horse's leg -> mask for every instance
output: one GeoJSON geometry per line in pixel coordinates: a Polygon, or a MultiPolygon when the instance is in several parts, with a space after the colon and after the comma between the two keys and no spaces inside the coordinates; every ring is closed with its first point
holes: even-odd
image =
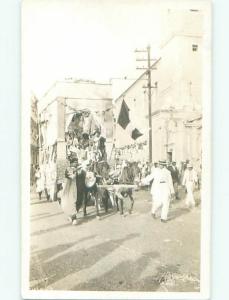
{"type": "Polygon", "coordinates": [[[104,207],[106,214],[108,211],[108,203],[109,195],[108,191],[105,190],[102,196],[102,199],[104,207]]]}
{"type": "Polygon", "coordinates": [[[99,204],[96,205],[98,205],[98,209],[100,212],[101,208],[101,200],[99,196],[97,195],[99,194],[95,195],[96,199],[95,201],[99,204]]]}
{"type": "Polygon", "coordinates": [[[86,210],[88,199],[88,192],[85,192],[83,202],[83,216],[85,217],[87,214],[86,210]]]}
{"type": "Polygon", "coordinates": [[[121,198],[119,198],[120,214],[123,215],[123,199],[121,198]]]}
{"type": "Polygon", "coordinates": [[[111,202],[113,209],[115,205],[115,197],[113,193],[109,192],[108,191],[109,195],[109,198],[111,202]]]}
{"type": "Polygon", "coordinates": [[[134,199],[132,195],[132,190],[129,194],[129,197],[131,201],[131,204],[129,212],[131,214],[133,209],[134,203],[134,199]]]}
{"type": "Polygon", "coordinates": [[[107,192],[105,196],[105,205],[104,203],[105,209],[106,214],[108,211],[108,205],[109,193],[107,192]]]}
{"type": "Polygon", "coordinates": [[[119,200],[117,196],[115,195],[114,195],[117,209],[118,212],[119,210],[119,200]]]}
{"type": "Polygon", "coordinates": [[[98,197],[98,193],[97,192],[93,192],[93,196],[95,201],[96,211],[96,217],[99,219],[100,218],[99,209],[98,197]]]}

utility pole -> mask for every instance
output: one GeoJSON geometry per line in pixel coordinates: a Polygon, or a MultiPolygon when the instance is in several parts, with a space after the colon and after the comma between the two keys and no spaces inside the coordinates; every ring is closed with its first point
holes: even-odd
{"type": "Polygon", "coordinates": [[[150,66],[151,68],[150,51],[150,46],[147,47],[148,65],[148,95],[149,99],[148,104],[149,124],[149,161],[151,164],[152,160],[152,116],[151,99],[151,71],[150,66]]]}
{"type": "Polygon", "coordinates": [[[174,109],[174,107],[170,106],[169,111],[169,116],[165,122],[166,136],[166,142],[165,146],[166,150],[166,158],[168,155],[170,142],[169,144],[170,137],[170,134],[171,132],[169,127],[170,121],[174,121],[173,113],[174,109]]]}
{"type": "Polygon", "coordinates": [[[149,44],[146,49],[141,50],[137,50],[136,48],[135,52],[138,52],[147,53],[147,59],[136,59],[136,61],[143,61],[147,62],[147,68],[145,67],[138,67],[135,69],[142,70],[146,70],[146,72],[148,76],[148,80],[147,87],[143,86],[143,88],[147,88],[148,90],[148,112],[149,126],[149,161],[151,164],[152,160],[152,109],[151,104],[152,106],[151,99],[152,95],[151,93],[151,89],[153,88],[157,88],[157,83],[155,83],[155,86],[152,86],[151,83],[151,71],[156,69],[155,66],[155,64],[160,60],[152,59],[151,58],[151,48],[149,44]],[[152,66],[151,61],[155,61],[155,62],[152,66]]]}

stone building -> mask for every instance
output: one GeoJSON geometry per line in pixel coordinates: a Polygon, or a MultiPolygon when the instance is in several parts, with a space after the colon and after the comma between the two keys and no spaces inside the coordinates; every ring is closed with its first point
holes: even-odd
{"type": "MultiPolygon", "coordinates": [[[[201,147],[202,93],[203,71],[203,24],[204,18],[202,12],[197,10],[167,10],[163,12],[162,25],[162,39],[160,47],[160,59],[157,63],[156,70],[151,71],[151,85],[157,87],[152,89],[151,115],[152,121],[152,161],[157,161],[161,159],[180,162],[188,159],[195,163],[199,164],[201,159],[201,147]],[[194,120],[198,120],[198,124],[194,120]]],[[[127,131],[122,129],[117,123],[116,127],[116,144],[122,155],[128,157],[133,149],[135,160],[149,160],[148,131],[149,127],[148,122],[149,113],[148,108],[148,90],[143,87],[147,85],[147,74],[143,73],[138,79],[115,100],[117,118],[123,98],[130,109],[131,117],[135,123],[144,134],[136,142],[131,139],[127,131]],[[127,152],[128,147],[131,151],[127,152]]]]}
{"type": "Polygon", "coordinates": [[[196,143],[201,144],[200,131],[192,130],[187,125],[189,121],[200,117],[202,112],[203,52],[203,15],[201,11],[193,10],[179,10],[175,11],[167,10],[164,16],[164,33],[161,45],[161,59],[157,66],[156,72],[152,72],[152,79],[157,81],[157,89],[153,90],[152,101],[152,124],[153,148],[152,155],[154,160],[163,159],[181,161],[188,159],[194,162],[199,159],[200,152],[199,147],[196,143]]]}

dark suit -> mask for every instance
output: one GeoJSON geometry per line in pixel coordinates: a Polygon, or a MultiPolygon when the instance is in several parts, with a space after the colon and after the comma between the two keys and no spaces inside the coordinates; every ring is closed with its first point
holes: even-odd
{"type": "Polygon", "coordinates": [[[76,206],[76,210],[79,211],[79,210],[84,202],[85,202],[85,179],[86,173],[83,169],[80,173],[76,173],[76,179],[77,193],[76,206]]]}
{"type": "Polygon", "coordinates": [[[178,192],[179,176],[179,172],[177,167],[176,166],[172,166],[172,165],[168,167],[169,172],[170,171],[172,178],[173,183],[176,196],[177,199],[178,197],[178,192]]]}
{"type": "Polygon", "coordinates": [[[171,173],[173,184],[176,183],[178,184],[179,182],[179,172],[176,166],[169,166],[168,169],[171,173]]]}

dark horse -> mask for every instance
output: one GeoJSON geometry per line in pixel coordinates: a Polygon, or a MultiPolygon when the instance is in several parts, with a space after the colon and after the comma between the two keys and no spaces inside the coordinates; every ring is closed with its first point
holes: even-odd
{"type": "MultiPolygon", "coordinates": [[[[106,214],[108,210],[110,195],[109,189],[97,186],[104,183],[104,178],[108,179],[109,173],[109,166],[107,162],[103,161],[104,162],[98,162],[91,166],[89,171],[94,173],[95,180],[94,184],[90,185],[91,186],[86,185],[86,175],[87,173],[84,169],[77,173],[76,177],[77,191],[77,195],[76,208],[77,214],[83,205],[83,215],[86,216],[87,214],[86,209],[89,202],[91,199],[95,204],[96,212],[96,216],[100,218],[99,208],[102,203],[106,214]]],[[[114,194],[114,201],[120,214],[123,214],[123,206],[125,198],[129,197],[131,204],[129,211],[130,214],[133,210],[134,202],[133,193],[133,189],[128,187],[123,187],[119,186],[121,187],[116,188],[112,194],[114,194]]]]}
{"type": "Polygon", "coordinates": [[[108,210],[108,206],[109,194],[107,190],[104,190],[98,187],[97,185],[102,183],[102,177],[98,175],[94,172],[95,182],[91,184],[87,185],[86,183],[87,179],[87,173],[85,170],[81,170],[76,174],[77,196],[76,204],[76,208],[77,214],[82,206],[83,206],[83,215],[86,217],[87,213],[86,209],[89,202],[91,199],[95,204],[96,212],[96,216],[99,217],[100,215],[99,210],[101,201],[103,205],[106,213],[108,210]]]}

